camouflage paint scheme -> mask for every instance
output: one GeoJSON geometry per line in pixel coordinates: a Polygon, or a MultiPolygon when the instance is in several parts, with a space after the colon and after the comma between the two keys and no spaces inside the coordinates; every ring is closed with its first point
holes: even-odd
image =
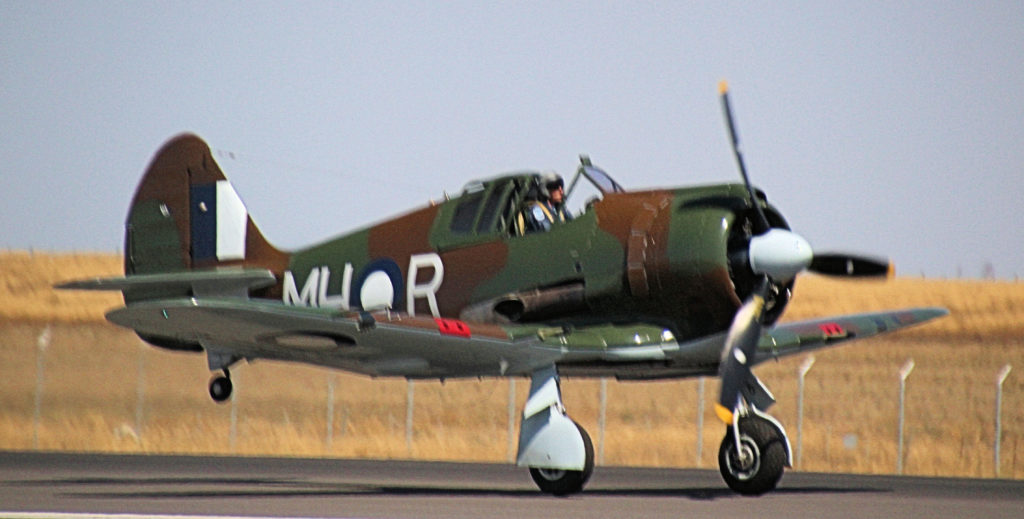
{"type": "MultiPolygon", "coordinates": [[[[70,284],[69,288],[122,288],[128,308],[111,312],[112,321],[131,327],[155,345],[176,349],[223,351],[231,361],[261,357],[328,365],[370,375],[442,378],[515,374],[526,375],[545,362],[555,362],[563,374],[639,379],[710,375],[717,371],[723,337],[754,280],[736,253],[749,240],[751,207],[742,184],[626,192],[608,178],[597,179],[607,191],[569,222],[555,226],[548,232],[519,235],[514,221],[539,173],[523,172],[470,183],[461,195],[288,254],[269,244],[246,213],[244,257],[225,260],[196,257],[194,238],[194,189],[226,181],[206,143],[188,133],[172,139],[156,155],[137,189],[126,224],[125,279],[70,284]],[[240,329],[227,333],[195,328],[196,316],[176,323],[164,316],[178,306],[196,310],[197,291],[220,296],[219,288],[190,281],[202,271],[225,272],[268,271],[267,281],[242,292],[247,308],[235,308],[240,329]],[[397,345],[371,346],[370,334],[359,332],[360,315],[457,342],[457,347],[440,353],[396,352],[397,345]],[[389,309],[359,309],[358,288],[374,271],[388,274],[394,291],[389,309]],[[536,361],[505,354],[474,355],[472,344],[487,336],[507,343],[532,344],[535,351],[558,350],[554,359],[538,353],[536,361]],[[444,269],[435,293],[437,316],[426,297],[415,297],[409,309],[408,285],[424,284],[440,273],[422,264],[410,280],[410,258],[435,254],[444,269]],[[351,325],[329,330],[307,324],[284,324],[259,336],[244,331],[269,313],[351,325]],[[284,335],[334,341],[332,346],[286,348],[265,338],[284,335]],[[147,325],[139,303],[157,301],[161,320],[147,325]],[[347,307],[339,307],[349,269],[347,307]],[[287,287],[293,290],[292,305],[285,305],[287,287]],[[141,283],[145,276],[165,276],[152,283],[141,283]],[[406,359],[398,364],[386,362],[391,355],[406,359]],[[453,325],[471,333],[451,335],[453,325]],[[159,282],[179,276],[179,284],[159,282]]],[[[941,314],[937,309],[917,309],[897,313],[829,319],[822,324],[789,324],[766,331],[758,359],[799,352],[920,322],[941,314]]],[[[792,291],[793,281],[777,286],[767,312],[771,323],[782,313],[792,291]]],[[[784,218],[758,194],[773,225],[788,228],[784,218]]],[[[580,183],[605,174],[583,159],[580,183]]]]}
{"type": "MultiPolygon", "coordinates": [[[[422,378],[529,376],[532,382],[521,420],[517,465],[528,467],[540,489],[558,496],[581,491],[594,468],[593,444],[585,431],[567,416],[558,385],[559,375],[652,379],[721,374],[723,391],[715,410],[728,427],[718,458],[724,480],[736,492],[755,495],[774,489],[792,455],[782,424],[763,413],[775,400],[748,368],[769,358],[808,351],[917,324],[947,313],[941,308],[910,309],[774,325],[791,297],[796,271],[812,267],[838,275],[853,275],[857,261],[877,270],[877,262],[844,255],[825,255],[825,266],[815,267],[805,241],[794,234],[765,196],[745,183],[627,192],[584,156],[566,195],[572,199],[576,187],[589,185],[597,194],[571,219],[544,232],[524,233],[521,215],[540,191],[541,173],[525,171],[469,183],[460,195],[301,250],[286,253],[267,243],[202,140],[186,133],[171,140],[156,154],[137,190],[126,222],[125,277],[68,282],[60,288],[122,290],[126,305],[107,314],[109,320],[134,331],[157,347],[206,353],[210,369],[224,371],[209,384],[212,398],[223,402],[231,392],[229,368],[240,360],[267,359],[309,363],[368,375],[422,378]]],[[[734,150],[740,159],[730,115],[734,150]]]]}

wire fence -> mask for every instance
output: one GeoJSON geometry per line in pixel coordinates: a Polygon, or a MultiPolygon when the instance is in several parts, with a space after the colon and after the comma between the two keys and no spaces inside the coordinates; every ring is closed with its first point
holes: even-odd
{"type": "MultiPolygon", "coordinates": [[[[234,393],[227,404],[218,406],[189,390],[189,398],[177,397],[192,376],[181,374],[206,365],[201,356],[166,353],[119,334],[108,351],[92,351],[75,343],[82,340],[71,327],[38,329],[33,347],[3,348],[21,364],[21,384],[3,389],[6,410],[0,414],[0,449],[154,451],[185,451],[176,435],[194,443],[211,442],[199,451],[222,451],[226,435],[226,453],[265,453],[389,457],[515,460],[520,414],[529,385],[510,379],[448,383],[451,389],[433,381],[373,380],[310,368],[267,383],[262,374],[289,368],[279,364],[233,370],[234,393]],[[31,445],[4,431],[13,427],[28,437],[17,416],[24,415],[25,392],[31,392],[31,445]],[[98,430],[112,429],[116,442],[86,440],[90,419],[98,430]],[[221,420],[208,413],[229,417],[225,429],[221,420]],[[356,442],[370,443],[368,447],[351,447],[356,442]],[[292,442],[305,444],[297,453],[292,442]],[[85,382],[74,377],[90,373],[85,382]],[[263,441],[267,449],[253,447],[263,441]],[[34,377],[23,376],[34,368],[34,377]]],[[[787,388],[775,411],[789,430],[796,470],[824,470],[1003,477],[1024,477],[1017,447],[1022,437],[1021,386],[1009,361],[961,390],[931,376],[910,357],[889,375],[876,369],[872,386],[880,396],[874,407],[896,406],[897,412],[865,425],[842,425],[843,421],[858,420],[856,402],[836,402],[836,391],[849,382],[829,369],[816,384],[810,384],[823,362],[811,355],[769,368],[771,384],[787,388]],[[941,469],[923,460],[943,457],[965,466],[941,469]],[[842,464],[846,458],[872,458],[872,464],[842,464]],[[805,454],[811,454],[818,464],[805,464],[805,454]]],[[[722,428],[705,405],[717,396],[717,380],[644,384],[571,379],[563,383],[569,414],[591,432],[597,464],[650,464],[650,458],[630,454],[632,448],[656,452],[654,465],[713,467],[722,428]]]]}

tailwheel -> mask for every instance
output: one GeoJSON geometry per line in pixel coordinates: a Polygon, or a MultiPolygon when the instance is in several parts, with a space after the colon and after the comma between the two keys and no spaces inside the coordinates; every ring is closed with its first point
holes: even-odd
{"type": "Polygon", "coordinates": [[[594,469],[594,450],[591,439],[586,431],[574,422],[582,437],[585,449],[585,465],[582,471],[540,468],[530,468],[530,474],[541,491],[557,496],[563,496],[581,492],[584,486],[589,479],[594,469]]]}
{"type": "Polygon", "coordinates": [[[718,459],[721,474],[729,487],[737,493],[753,496],[763,494],[774,489],[781,478],[787,462],[787,455],[784,438],[770,421],[755,415],[740,417],[738,424],[739,434],[739,443],[735,439],[733,427],[729,427],[720,447],[718,459]]]}
{"type": "Polygon", "coordinates": [[[224,375],[215,377],[210,381],[209,390],[210,395],[213,400],[218,403],[223,403],[231,396],[233,385],[230,379],[230,374],[224,369],[224,375]]]}

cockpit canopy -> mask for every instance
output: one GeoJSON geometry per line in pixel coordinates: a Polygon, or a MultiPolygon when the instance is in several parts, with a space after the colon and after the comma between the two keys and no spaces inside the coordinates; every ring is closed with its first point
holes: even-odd
{"type": "MultiPolygon", "coordinates": [[[[519,228],[517,216],[526,205],[542,196],[541,184],[544,174],[536,171],[525,171],[469,182],[460,195],[447,202],[431,233],[435,245],[448,248],[466,245],[493,238],[497,235],[512,237],[523,235],[523,230],[519,228]]],[[[566,208],[573,216],[579,216],[588,211],[593,203],[610,193],[625,192],[624,188],[602,170],[591,163],[589,157],[581,156],[581,163],[565,190],[566,208]]]]}

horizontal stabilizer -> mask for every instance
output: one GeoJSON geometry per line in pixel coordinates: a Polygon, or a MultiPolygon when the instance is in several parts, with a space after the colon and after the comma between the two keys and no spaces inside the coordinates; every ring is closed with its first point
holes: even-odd
{"type": "Polygon", "coordinates": [[[135,293],[158,292],[189,290],[195,295],[246,295],[248,291],[267,287],[276,283],[276,276],[268,269],[237,269],[233,268],[153,274],[134,275],[108,278],[98,278],[68,282],[55,286],[59,289],[90,290],[116,290],[135,293]]]}

